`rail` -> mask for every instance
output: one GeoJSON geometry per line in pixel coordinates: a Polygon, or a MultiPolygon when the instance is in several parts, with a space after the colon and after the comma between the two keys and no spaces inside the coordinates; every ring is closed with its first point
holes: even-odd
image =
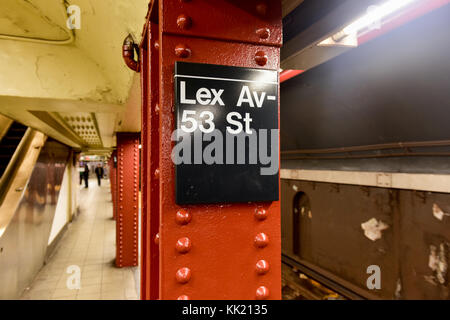
{"type": "Polygon", "coordinates": [[[28,128],[12,157],[0,181],[0,239],[10,222],[21,199],[23,192],[25,189],[41,150],[44,144],[46,139],[45,135],[32,129],[28,128]]]}
{"type": "Polygon", "coordinates": [[[301,272],[325,286],[333,290],[343,296],[351,300],[380,299],[375,296],[368,293],[362,289],[352,284],[345,281],[345,282],[329,272],[300,259],[296,259],[282,252],[282,263],[283,263],[289,266],[297,268],[301,272]]]}
{"type": "Polygon", "coordinates": [[[450,156],[450,152],[439,152],[433,151],[427,152],[410,150],[413,148],[425,148],[446,147],[450,147],[450,140],[438,140],[434,141],[412,142],[403,142],[368,145],[347,147],[315,149],[304,149],[281,151],[282,160],[318,159],[352,159],[375,158],[392,157],[415,156],[450,156]],[[394,150],[399,149],[403,150],[402,152],[398,151],[391,153],[367,153],[369,152],[387,150],[394,150]],[[362,154],[350,154],[355,152],[367,152],[362,154]]]}

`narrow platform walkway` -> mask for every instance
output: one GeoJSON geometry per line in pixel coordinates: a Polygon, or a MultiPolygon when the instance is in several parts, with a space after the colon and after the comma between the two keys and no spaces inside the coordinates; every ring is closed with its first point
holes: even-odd
{"type": "Polygon", "coordinates": [[[47,263],[39,273],[28,290],[24,292],[22,299],[42,300],[46,299],[81,300],[111,300],[138,299],[138,268],[125,268],[119,269],[114,266],[115,250],[115,222],[112,218],[112,207],[109,180],[102,180],[102,186],[98,188],[96,180],[90,180],[88,189],[80,188],[80,212],[78,216],[71,224],[47,263]],[[68,266],[79,266],[81,271],[81,289],[68,289],[67,281],[71,274],[67,273],[68,266]]]}

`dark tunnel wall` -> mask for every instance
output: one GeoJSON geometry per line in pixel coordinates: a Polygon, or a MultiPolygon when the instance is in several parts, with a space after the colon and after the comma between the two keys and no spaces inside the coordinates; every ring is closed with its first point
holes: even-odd
{"type": "Polygon", "coordinates": [[[449,119],[450,111],[450,4],[442,8],[404,25],[395,30],[346,53],[281,84],[281,144],[282,150],[333,148],[397,142],[442,140],[450,139],[449,119]]]}

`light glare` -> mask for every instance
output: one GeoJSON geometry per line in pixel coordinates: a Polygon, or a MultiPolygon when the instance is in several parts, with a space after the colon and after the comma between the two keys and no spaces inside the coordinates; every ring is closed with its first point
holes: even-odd
{"type": "Polygon", "coordinates": [[[347,35],[355,34],[359,31],[364,29],[378,22],[381,22],[382,19],[398,11],[408,5],[418,0],[390,0],[379,6],[374,6],[363,16],[343,29],[343,32],[347,35]]]}

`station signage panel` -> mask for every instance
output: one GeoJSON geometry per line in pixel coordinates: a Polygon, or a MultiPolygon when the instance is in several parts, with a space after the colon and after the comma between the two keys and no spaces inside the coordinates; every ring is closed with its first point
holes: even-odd
{"type": "Polygon", "coordinates": [[[175,196],[177,205],[274,201],[279,200],[279,136],[278,98],[279,87],[277,70],[269,70],[194,63],[175,62],[175,108],[176,126],[172,136],[172,160],[175,165],[175,196]]]}

